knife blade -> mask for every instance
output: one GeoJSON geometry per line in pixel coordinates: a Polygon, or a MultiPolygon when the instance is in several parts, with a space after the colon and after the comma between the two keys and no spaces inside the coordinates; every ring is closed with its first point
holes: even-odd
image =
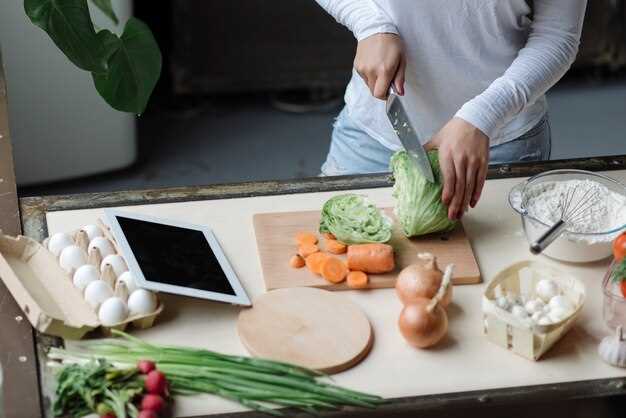
{"type": "Polygon", "coordinates": [[[410,159],[417,167],[420,172],[429,182],[434,183],[435,180],[431,165],[426,152],[421,143],[416,132],[413,128],[411,124],[405,109],[398,95],[391,88],[386,103],[386,112],[394,130],[408,154],[410,159]]]}

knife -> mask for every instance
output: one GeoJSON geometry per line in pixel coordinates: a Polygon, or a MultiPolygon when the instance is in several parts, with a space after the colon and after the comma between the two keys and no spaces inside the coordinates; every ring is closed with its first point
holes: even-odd
{"type": "Polygon", "coordinates": [[[434,183],[434,175],[427,154],[420,141],[417,134],[411,124],[405,109],[399,97],[391,87],[386,103],[386,113],[395,131],[411,160],[417,167],[420,172],[429,182],[434,183]]]}

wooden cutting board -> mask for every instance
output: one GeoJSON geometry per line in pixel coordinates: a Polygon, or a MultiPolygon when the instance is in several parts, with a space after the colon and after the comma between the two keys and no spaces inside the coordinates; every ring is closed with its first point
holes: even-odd
{"type": "MultiPolygon", "coordinates": [[[[254,214],[253,221],[259,255],[264,279],[267,290],[283,288],[308,286],[334,290],[348,290],[346,283],[332,284],[310,272],[307,268],[295,269],[289,266],[289,258],[298,251],[294,239],[297,232],[306,231],[317,232],[320,218],[320,211],[305,211],[301,212],[270,213],[254,214]]],[[[396,271],[384,274],[370,275],[370,288],[389,288],[394,287],[397,275],[401,269],[418,261],[417,253],[428,252],[436,255],[441,269],[451,262],[455,264],[453,284],[475,284],[481,282],[480,272],[470,244],[462,225],[450,233],[435,234],[409,239],[405,237],[398,222],[396,221],[391,208],[384,211],[394,220],[394,228],[390,244],[394,247],[396,259],[396,271]]],[[[320,246],[323,250],[324,240],[320,238],[320,246]]]]}
{"type": "Polygon", "coordinates": [[[253,306],[240,312],[237,325],[241,341],[250,353],[255,356],[294,364],[326,373],[336,373],[347,369],[357,364],[368,354],[373,342],[373,331],[367,318],[360,308],[344,296],[320,289],[306,288],[292,288],[275,290],[260,295],[253,300],[253,306]]]}

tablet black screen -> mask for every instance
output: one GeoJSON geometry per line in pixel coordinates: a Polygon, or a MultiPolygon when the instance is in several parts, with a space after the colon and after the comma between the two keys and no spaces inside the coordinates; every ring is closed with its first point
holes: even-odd
{"type": "Polygon", "coordinates": [[[146,280],[166,284],[226,294],[235,296],[235,293],[202,231],[128,218],[116,215],[119,224],[146,280]]]}

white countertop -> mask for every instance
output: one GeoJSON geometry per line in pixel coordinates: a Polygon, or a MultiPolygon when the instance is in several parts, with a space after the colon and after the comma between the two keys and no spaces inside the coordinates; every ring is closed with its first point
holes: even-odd
{"type": "MultiPolygon", "coordinates": [[[[601,280],[609,264],[608,260],[584,265],[563,264],[540,256],[543,261],[575,274],[587,286],[587,300],[577,325],[538,362],[529,361],[488,342],[482,333],[481,297],[485,284],[454,287],[454,303],[449,309],[450,326],[448,338],[432,350],[416,350],[405,344],[396,327],[397,318],[401,308],[393,289],[366,291],[349,291],[343,292],[364,310],[371,322],[375,333],[375,342],[372,351],[364,361],[352,369],[334,376],[337,384],[387,397],[413,396],[626,376],[626,370],[611,367],[602,362],[595,352],[600,339],[609,333],[602,319],[601,280]]],[[[252,224],[252,215],[256,213],[319,209],[329,197],[343,192],[324,192],[303,194],[132,206],[128,210],[165,218],[209,225],[214,231],[251,298],[262,292],[264,288],[252,224]]],[[[470,238],[485,282],[489,281],[497,272],[516,261],[531,258],[518,215],[509,208],[506,200],[509,189],[523,179],[488,180],[480,204],[464,218],[464,225],[470,238]]],[[[153,328],[135,334],[155,342],[202,347],[231,354],[246,354],[235,327],[238,308],[205,301],[162,295],[167,308],[153,328]]],[[[176,415],[187,416],[243,410],[238,404],[210,396],[191,398],[181,398],[176,404],[176,415]]],[[[104,215],[100,209],[48,212],[47,219],[50,233],[75,230],[104,215]]],[[[390,187],[358,191],[367,195],[379,206],[393,206],[390,187]]],[[[626,182],[626,171],[612,171],[607,175],[626,182]]]]}

